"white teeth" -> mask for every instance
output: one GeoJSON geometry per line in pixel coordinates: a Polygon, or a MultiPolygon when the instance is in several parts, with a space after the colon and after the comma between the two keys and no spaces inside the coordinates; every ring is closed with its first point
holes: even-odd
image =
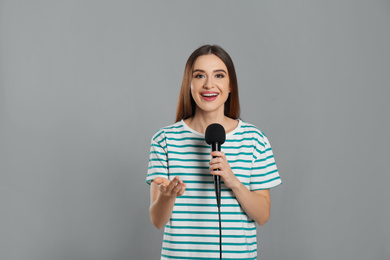
{"type": "Polygon", "coordinates": [[[201,94],[204,96],[210,97],[219,95],[215,93],[211,94],[201,94]]]}

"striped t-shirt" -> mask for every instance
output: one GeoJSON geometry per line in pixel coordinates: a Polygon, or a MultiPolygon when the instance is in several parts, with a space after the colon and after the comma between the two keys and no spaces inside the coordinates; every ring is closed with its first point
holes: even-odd
{"type": "MultiPolygon", "coordinates": [[[[149,185],[155,177],[163,177],[171,180],[177,175],[186,185],[186,189],[183,195],[176,198],[171,218],[166,225],[164,231],[161,259],[219,259],[219,222],[213,178],[209,169],[209,165],[211,148],[205,141],[204,135],[188,127],[182,120],[173,125],[160,129],[152,138],[150,150],[150,158],[146,181],[149,185]]],[[[252,125],[240,120],[235,130],[226,134],[226,141],[220,148],[225,154],[232,170],[241,182],[251,191],[272,188],[282,183],[276,167],[270,144],[266,136],[259,129],[252,125]]],[[[221,178],[222,253],[223,259],[257,259],[256,222],[243,211],[231,190],[225,186],[221,178]]]]}

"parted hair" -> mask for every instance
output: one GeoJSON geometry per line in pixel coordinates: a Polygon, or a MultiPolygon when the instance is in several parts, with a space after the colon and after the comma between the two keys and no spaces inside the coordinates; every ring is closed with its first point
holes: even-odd
{"type": "Polygon", "coordinates": [[[203,45],[194,51],[189,57],[186,63],[178,102],[176,118],[176,122],[185,119],[192,117],[195,113],[196,104],[191,94],[191,86],[193,67],[195,62],[198,57],[204,55],[213,54],[220,58],[224,63],[228,70],[230,86],[230,92],[227,100],[224,106],[224,112],[225,116],[235,119],[238,119],[240,115],[240,111],[238,91],[238,86],[236,74],[233,62],[231,58],[227,52],[218,45],[203,45]]]}

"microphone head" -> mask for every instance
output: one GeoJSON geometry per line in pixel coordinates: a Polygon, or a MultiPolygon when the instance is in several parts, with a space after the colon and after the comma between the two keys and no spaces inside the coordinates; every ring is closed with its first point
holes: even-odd
{"type": "Polygon", "coordinates": [[[213,123],[215,124],[210,124],[207,128],[205,134],[205,139],[207,144],[217,143],[222,144],[225,142],[226,136],[225,130],[223,126],[217,123],[213,123]]]}

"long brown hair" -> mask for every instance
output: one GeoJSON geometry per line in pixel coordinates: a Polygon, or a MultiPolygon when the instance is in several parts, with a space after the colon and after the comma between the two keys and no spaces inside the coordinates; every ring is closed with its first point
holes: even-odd
{"type": "Polygon", "coordinates": [[[196,60],[199,56],[210,54],[214,54],[222,60],[226,66],[228,70],[230,85],[230,89],[231,91],[227,100],[224,107],[224,112],[225,116],[235,119],[238,119],[240,115],[240,111],[238,91],[238,86],[236,74],[233,62],[231,58],[227,52],[217,45],[203,45],[194,51],[190,56],[187,61],[184,72],[183,79],[179,96],[176,118],[176,122],[185,119],[192,117],[195,113],[196,103],[192,97],[190,87],[191,89],[192,73],[193,67],[196,60]]]}

